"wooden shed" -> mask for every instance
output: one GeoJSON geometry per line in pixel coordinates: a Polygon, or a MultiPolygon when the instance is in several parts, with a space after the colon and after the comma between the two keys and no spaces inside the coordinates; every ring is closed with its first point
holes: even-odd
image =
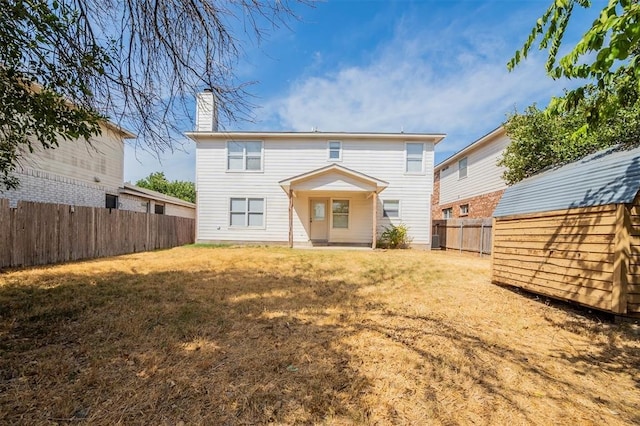
{"type": "Polygon", "coordinates": [[[640,148],[631,149],[609,148],[578,161],[531,177],[507,189],[494,213],[492,265],[492,280],[495,284],[514,286],[551,297],[570,301],[623,316],[640,317],[640,148]]]}

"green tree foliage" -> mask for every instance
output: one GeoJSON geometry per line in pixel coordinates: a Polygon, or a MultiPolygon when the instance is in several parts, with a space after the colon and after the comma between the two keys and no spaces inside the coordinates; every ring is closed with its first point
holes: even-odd
{"type": "MultiPolygon", "coordinates": [[[[100,132],[99,119],[103,116],[136,133],[139,138],[132,143],[157,153],[169,151],[179,142],[186,123],[192,123],[193,95],[205,88],[211,88],[216,96],[221,117],[228,120],[251,119],[251,107],[245,83],[237,80],[234,69],[242,53],[241,41],[259,41],[269,31],[296,15],[287,0],[189,0],[0,0],[0,187],[15,187],[18,183],[11,174],[19,163],[22,150],[31,150],[37,143],[46,148],[54,148],[65,139],[88,138],[100,132]]],[[[314,0],[289,0],[293,3],[306,3],[314,0]]]]}
{"type": "Polygon", "coordinates": [[[598,127],[600,119],[605,121],[614,116],[619,108],[626,108],[636,104],[640,90],[640,62],[638,58],[640,51],[640,3],[636,0],[610,0],[601,11],[598,17],[584,33],[581,39],[569,53],[558,59],[558,53],[575,7],[588,8],[592,6],[591,0],[553,0],[546,12],[537,21],[522,49],[516,52],[508,64],[508,68],[512,69],[525,59],[538,39],[538,48],[549,52],[545,71],[554,79],[565,77],[572,79],[586,79],[586,84],[573,90],[568,91],[565,96],[553,99],[548,108],[551,113],[560,113],[581,109],[587,120],[587,124],[592,128],[598,127]],[[590,102],[582,104],[586,98],[590,98],[590,102]]]}
{"type": "Polygon", "coordinates": [[[154,172],[147,177],[136,182],[136,186],[152,190],[190,202],[195,203],[196,194],[195,191],[195,185],[193,182],[185,181],[168,181],[163,172],[154,172]]]}
{"type": "Polygon", "coordinates": [[[585,112],[591,108],[591,102],[595,102],[598,97],[596,93],[591,97],[586,97],[575,109],[559,114],[549,114],[539,109],[535,105],[527,108],[523,114],[515,113],[509,117],[504,126],[511,141],[499,163],[507,168],[502,178],[511,185],[546,169],[575,161],[593,152],[613,145],[634,146],[640,144],[640,100],[629,106],[619,106],[615,112],[599,119],[599,125],[586,129],[588,118],[585,112]]]}
{"type": "Polygon", "coordinates": [[[90,97],[92,82],[104,73],[110,59],[105,51],[79,31],[77,14],[71,8],[59,3],[2,1],[0,8],[0,187],[15,188],[19,181],[10,173],[15,170],[23,151],[33,151],[35,142],[48,149],[57,147],[61,140],[88,138],[99,133],[100,114],[94,109],[90,97]]]}

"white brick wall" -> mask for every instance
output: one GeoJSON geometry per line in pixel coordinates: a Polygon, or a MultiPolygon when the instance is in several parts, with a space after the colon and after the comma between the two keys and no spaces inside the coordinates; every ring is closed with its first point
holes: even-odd
{"type": "Polygon", "coordinates": [[[8,190],[0,191],[0,197],[9,199],[11,207],[16,207],[18,200],[95,207],[105,207],[105,193],[117,194],[117,188],[108,188],[98,185],[93,185],[70,178],[32,169],[24,168],[14,174],[20,181],[20,186],[15,190],[8,190]]]}
{"type": "MultiPolygon", "coordinates": [[[[21,168],[14,175],[20,180],[20,186],[15,190],[0,190],[0,198],[9,199],[10,207],[15,208],[20,200],[25,201],[105,208],[105,194],[118,195],[118,209],[146,213],[153,213],[155,201],[150,201],[144,198],[118,192],[120,188],[110,188],[97,184],[93,185],[79,180],[29,168],[21,168]]],[[[195,218],[195,208],[172,204],[168,202],[161,202],[165,207],[165,214],[175,216],[195,218]]]]}
{"type": "Polygon", "coordinates": [[[125,194],[121,194],[119,200],[120,205],[120,209],[125,210],[147,213],[148,212],[147,208],[148,202],[145,200],[138,197],[133,196],[125,194]]]}

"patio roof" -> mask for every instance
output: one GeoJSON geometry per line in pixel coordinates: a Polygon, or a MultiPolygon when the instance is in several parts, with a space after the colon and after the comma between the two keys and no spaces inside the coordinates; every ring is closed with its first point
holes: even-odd
{"type": "Polygon", "coordinates": [[[288,195],[292,191],[332,191],[365,192],[374,192],[379,193],[385,189],[389,184],[387,182],[365,174],[336,164],[327,166],[285,179],[278,183],[288,195]]]}

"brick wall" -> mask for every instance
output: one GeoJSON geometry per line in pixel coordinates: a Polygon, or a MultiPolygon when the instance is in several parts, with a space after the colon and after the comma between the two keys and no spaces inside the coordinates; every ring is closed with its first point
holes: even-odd
{"type": "Polygon", "coordinates": [[[148,202],[138,197],[133,196],[126,194],[121,194],[119,197],[120,208],[123,210],[127,210],[146,213],[149,212],[153,213],[153,209],[148,207],[148,202]]]}
{"type": "Polygon", "coordinates": [[[434,173],[434,183],[432,196],[431,207],[431,216],[432,220],[442,219],[442,213],[439,205],[440,203],[440,170],[434,173]]]}
{"type": "Polygon", "coordinates": [[[90,184],[73,179],[38,170],[24,168],[18,170],[14,175],[20,180],[20,186],[14,190],[5,190],[0,192],[0,197],[8,199],[11,207],[15,207],[20,200],[27,201],[63,204],[92,207],[105,207],[105,193],[117,194],[117,189],[109,191],[103,186],[90,184]]]}
{"type": "MultiPolygon", "coordinates": [[[[443,219],[442,209],[452,208],[453,218],[465,217],[468,218],[483,218],[492,217],[493,212],[501,198],[504,190],[494,192],[473,197],[459,200],[455,202],[441,205],[436,204],[432,204],[432,220],[443,219]],[[469,204],[469,211],[467,215],[460,215],[460,205],[469,204]]],[[[439,181],[438,183],[438,193],[439,191],[439,181]]],[[[434,188],[434,195],[436,191],[434,188]]]]}

